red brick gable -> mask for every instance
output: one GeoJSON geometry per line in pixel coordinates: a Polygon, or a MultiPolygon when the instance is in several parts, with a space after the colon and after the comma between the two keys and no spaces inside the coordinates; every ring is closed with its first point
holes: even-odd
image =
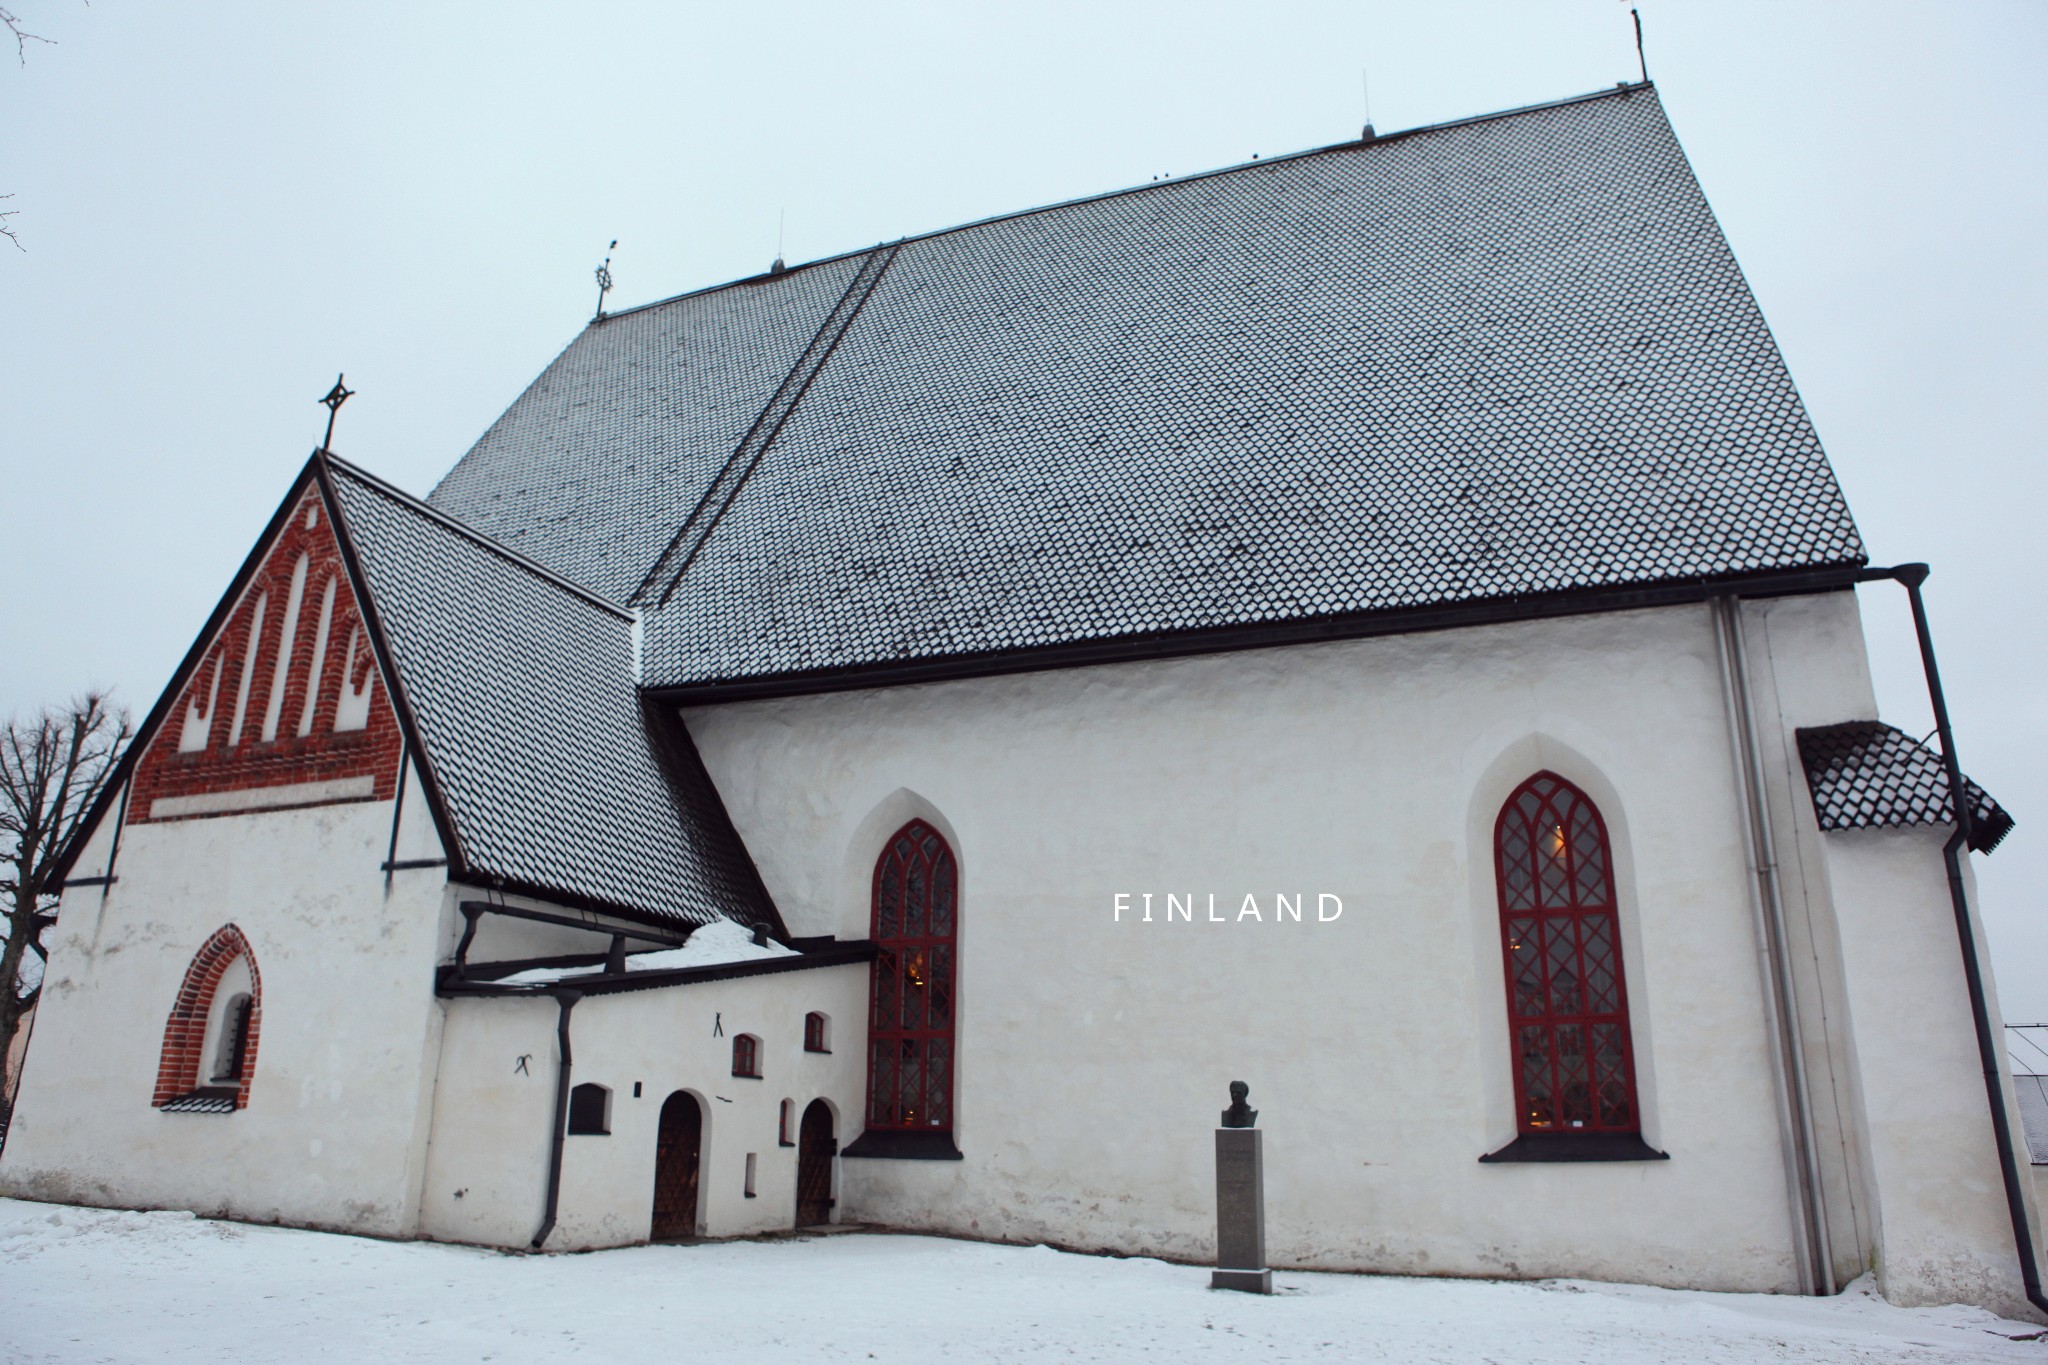
{"type": "Polygon", "coordinates": [[[223,625],[204,652],[138,763],[129,821],[147,822],[352,801],[393,799],[398,774],[402,734],[357,600],[348,580],[328,509],[315,485],[308,483],[223,625]]]}

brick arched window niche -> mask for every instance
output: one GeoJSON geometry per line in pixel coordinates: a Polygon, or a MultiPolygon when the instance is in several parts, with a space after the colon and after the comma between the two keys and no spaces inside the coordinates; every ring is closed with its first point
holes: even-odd
{"type": "Polygon", "coordinates": [[[230,1112],[246,1107],[257,1060],[262,1016],[261,977],[255,957],[240,928],[230,923],[215,932],[198,951],[185,974],[166,1023],[152,1105],[167,1112],[230,1112]]]}
{"type": "Polygon", "coordinates": [[[850,1157],[960,1158],[952,1136],[956,1065],[956,988],[958,976],[958,869],[952,849],[936,828],[921,819],[910,821],[887,840],[876,862],[872,884],[871,937],[878,949],[871,971],[865,1132],[842,1153],[850,1157]]]}
{"type": "Polygon", "coordinates": [[[1482,1161],[1556,1161],[1661,1159],[1642,1139],[1611,846],[1605,822],[1591,798],[1557,773],[1543,771],[1527,779],[1507,799],[1496,821],[1492,851],[1499,904],[1518,1137],[1482,1161]]]}

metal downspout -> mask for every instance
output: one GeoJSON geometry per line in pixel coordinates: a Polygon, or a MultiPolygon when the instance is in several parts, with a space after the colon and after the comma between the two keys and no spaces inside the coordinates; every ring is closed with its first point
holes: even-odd
{"type": "Polygon", "coordinates": [[[1764,968],[1766,1022],[1773,1046],[1773,1069],[1779,1103],[1781,1140],[1785,1145],[1802,1292],[1829,1296],[1837,1292],[1807,1074],[1800,1036],[1772,824],[1762,778],[1764,769],[1752,697],[1738,600],[1723,596],[1713,601],[1717,644],[1734,757],[1744,800],[1743,839],[1751,874],[1750,897],[1764,968]]]}
{"type": "Polygon", "coordinates": [[[1961,856],[1971,832],[1970,804],[1955,746],[1920,587],[1931,572],[1925,563],[1899,565],[1890,572],[1908,592],[1948,783],[1954,832],[1944,845],[1943,856],[1961,950],[1996,1145],[2025,1295],[2034,1308],[2048,1314],[2048,1299],[2044,1297],[2013,1144],[1977,944],[1962,873],[1961,856]]]}
{"type": "Polygon", "coordinates": [[[582,997],[581,991],[562,990],[551,993],[559,1004],[558,1041],[560,1058],[553,1118],[552,1140],[545,1201],[545,1217],[530,1245],[532,1249],[539,1250],[556,1225],[572,1066],[570,1024],[571,1010],[582,997]]]}

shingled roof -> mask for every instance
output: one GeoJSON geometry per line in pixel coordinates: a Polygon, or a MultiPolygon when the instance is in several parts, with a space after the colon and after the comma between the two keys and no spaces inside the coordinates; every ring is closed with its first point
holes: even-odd
{"type": "Polygon", "coordinates": [[[1640,84],[1571,101],[1285,157],[970,225],[623,313],[589,326],[437,488],[433,503],[571,577],[648,607],[643,682],[658,687],[804,675],[1230,628],[1863,564],[1863,546],[1789,376],[1650,87],[1640,84]]]}
{"type": "MultiPolygon", "coordinates": [[[[1941,754],[1892,726],[1872,720],[1798,729],[1796,736],[1820,830],[1824,831],[1950,824],[1953,818],[1946,768],[1941,754]]],[[[1989,854],[2015,826],[2015,819],[1968,775],[1963,776],[1971,823],[1970,848],[1989,854]]]]}
{"type": "Polygon", "coordinates": [[[634,622],[630,611],[557,578],[340,460],[322,456],[339,506],[341,527],[362,569],[427,761],[424,765],[452,823],[461,873],[603,908],[614,907],[698,925],[727,917],[744,924],[781,922],[682,727],[643,705],[634,685],[634,622]]]}

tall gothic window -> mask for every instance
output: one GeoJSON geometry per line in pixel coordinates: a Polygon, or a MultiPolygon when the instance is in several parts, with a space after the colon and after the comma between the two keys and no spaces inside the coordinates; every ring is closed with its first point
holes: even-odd
{"type": "Polygon", "coordinates": [[[892,836],[878,860],[874,876],[871,936],[880,949],[872,966],[867,1127],[872,1131],[948,1132],[952,1129],[958,872],[953,854],[937,830],[915,819],[892,836]]]}
{"type": "Polygon", "coordinates": [[[1540,771],[1509,796],[1496,825],[1495,846],[1519,1130],[1523,1135],[1577,1135],[1635,1133],[1639,1122],[1609,841],[1602,817],[1588,796],[1554,773],[1540,771]]]}

